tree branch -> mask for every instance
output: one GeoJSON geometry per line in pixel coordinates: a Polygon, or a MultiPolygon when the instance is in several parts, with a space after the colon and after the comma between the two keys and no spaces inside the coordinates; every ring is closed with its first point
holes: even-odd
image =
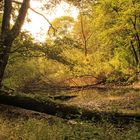
{"type": "Polygon", "coordinates": [[[94,32],[94,31],[87,37],[86,41],[88,42],[88,41],[92,36],[94,32]]]}
{"type": "Polygon", "coordinates": [[[44,15],[30,7],[30,11],[31,10],[37,14],[43,17],[49,24],[52,29],[53,29],[55,35],[56,30],[51,23],[44,15]]]}
{"type": "Polygon", "coordinates": [[[16,38],[20,32],[21,28],[23,24],[28,10],[30,2],[30,0],[24,0],[22,4],[21,3],[21,7],[19,11],[19,14],[15,23],[9,34],[11,38],[12,39],[16,38]]]}
{"type": "MultiPolygon", "coordinates": [[[[53,29],[55,35],[56,30],[48,19],[47,17],[46,19],[46,16],[35,10],[30,6],[29,9],[35,13],[43,17],[49,24],[52,29],[53,29]]],[[[20,5],[23,3],[17,1],[13,1],[15,0],[11,1],[17,4],[21,4],[20,5]]]]}

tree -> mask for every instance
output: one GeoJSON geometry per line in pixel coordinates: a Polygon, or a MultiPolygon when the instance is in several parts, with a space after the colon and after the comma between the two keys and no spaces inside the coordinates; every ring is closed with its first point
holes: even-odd
{"type": "Polygon", "coordinates": [[[110,26],[110,30],[108,33],[111,35],[109,36],[114,36],[113,39],[114,37],[116,41],[115,43],[119,45],[119,44],[123,44],[123,46],[125,45],[129,46],[128,49],[130,48],[133,54],[134,54],[133,57],[135,60],[136,66],[140,65],[139,64],[140,52],[140,37],[139,30],[140,30],[139,26],[140,22],[139,20],[140,4],[138,1],[134,0],[130,1],[126,0],[121,1],[115,0],[114,1],[106,0],[106,4],[105,2],[104,5],[106,8],[106,10],[105,11],[111,15],[114,15],[114,21],[111,27],[110,26]],[[121,40],[119,39],[120,37],[121,39],[121,40]]]}
{"type": "Polygon", "coordinates": [[[71,36],[71,34],[70,34],[74,24],[74,20],[73,17],[67,16],[61,16],[63,17],[56,18],[51,22],[52,26],[57,30],[55,32],[52,28],[51,26],[48,32],[48,34],[52,37],[56,36],[55,37],[55,38],[60,37],[58,38],[63,38],[67,36],[71,36]]]}
{"type": "Polygon", "coordinates": [[[12,8],[12,0],[4,0],[4,9],[3,14],[1,31],[0,40],[0,87],[1,85],[4,74],[7,63],[8,63],[9,55],[11,48],[12,44],[15,39],[19,34],[21,30],[21,28],[24,22],[29,6],[30,0],[23,0],[23,1],[19,10],[17,18],[14,24],[11,29],[10,20],[11,22],[12,8]]]}
{"type": "MultiPolygon", "coordinates": [[[[108,63],[110,63],[109,61],[117,57],[119,59],[116,61],[120,61],[120,66],[117,67],[120,69],[126,66],[127,65],[130,67],[134,67],[134,69],[138,67],[139,67],[140,63],[140,34],[139,35],[140,29],[139,27],[140,23],[139,17],[140,9],[140,2],[136,0],[99,0],[101,1],[97,1],[97,3],[93,4],[91,10],[89,17],[93,18],[92,19],[91,22],[94,32],[90,40],[92,44],[94,50],[95,56],[100,53],[102,54],[98,56],[101,58],[104,57],[108,63]],[[127,62],[127,64],[126,65],[124,64],[126,63],[122,64],[123,62],[127,62]]],[[[116,67],[115,63],[111,65],[115,65],[113,66],[116,67]]],[[[103,62],[102,58],[101,61],[103,62]]]]}
{"type": "MultiPolygon", "coordinates": [[[[22,26],[24,23],[27,12],[29,8],[34,12],[37,14],[39,14],[41,16],[50,24],[51,28],[53,28],[52,24],[49,21],[44,15],[38,12],[31,8],[29,4],[30,2],[30,0],[22,0],[22,3],[21,1],[7,0],[3,0],[5,1],[0,1],[0,10],[3,9],[4,9],[3,12],[2,23],[0,39],[0,87],[1,85],[4,74],[5,69],[8,62],[10,51],[12,47],[12,45],[14,41],[19,34],[21,30],[22,26]],[[11,17],[14,22],[14,23],[12,26],[10,23],[11,19],[11,17]],[[15,8],[18,12],[18,16],[16,16],[15,12],[15,8]],[[13,6],[13,3],[17,4],[19,6],[13,6]]],[[[51,9],[56,6],[55,5],[60,3],[62,1],[60,0],[55,0],[51,1],[52,0],[44,2],[40,1],[43,5],[43,9],[46,10],[51,9]]]]}

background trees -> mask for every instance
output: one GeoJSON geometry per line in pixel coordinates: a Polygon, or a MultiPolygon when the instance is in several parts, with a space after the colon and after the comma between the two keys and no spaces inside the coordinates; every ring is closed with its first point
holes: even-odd
{"type": "MultiPolygon", "coordinates": [[[[18,13],[18,17],[14,16],[15,25],[10,25],[11,14],[13,17],[13,10],[9,9],[12,7],[12,1],[9,3],[5,0],[5,4],[4,8],[9,10],[8,14],[4,12],[2,21],[1,47],[0,59],[1,81],[10,53],[10,57],[5,77],[4,83],[8,84],[8,79],[15,79],[24,71],[28,75],[29,71],[34,74],[30,76],[23,76],[27,78],[18,79],[21,81],[24,79],[23,84],[31,79],[35,80],[37,76],[41,78],[45,77],[51,81],[56,81],[70,77],[82,75],[91,75],[105,77],[109,81],[134,81],[138,76],[140,64],[140,2],[136,0],[104,0],[90,1],[92,0],[84,1],[85,0],[77,1],[73,1],[67,0],[67,2],[76,6],[79,10],[79,14],[76,20],[69,16],[64,16],[57,18],[50,22],[50,26],[45,42],[35,42],[29,33],[25,32],[19,33],[25,19],[25,16],[29,7],[29,1],[25,0],[15,9],[17,10],[21,7],[18,13]],[[7,48],[5,48],[4,42],[7,43],[7,38],[9,43],[7,48]],[[27,67],[28,68],[27,73],[23,69],[27,67]],[[14,69],[15,73],[11,73],[14,69]],[[20,71],[18,75],[16,71],[20,71]],[[10,78],[15,76],[16,78],[10,78]]],[[[48,9],[51,2],[46,5],[48,9]]],[[[55,1],[55,5],[61,1],[55,1]]]]}

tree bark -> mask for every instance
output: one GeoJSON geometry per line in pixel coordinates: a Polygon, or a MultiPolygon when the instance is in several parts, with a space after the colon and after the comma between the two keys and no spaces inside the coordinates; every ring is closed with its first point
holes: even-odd
{"type": "Polygon", "coordinates": [[[6,66],[8,62],[9,57],[9,53],[11,49],[12,44],[16,37],[19,35],[20,31],[25,19],[29,6],[30,0],[23,0],[23,2],[19,11],[19,13],[15,23],[12,28],[11,30],[10,27],[10,22],[12,11],[12,0],[4,0],[4,11],[2,23],[2,27],[0,39],[0,88],[2,84],[2,81],[6,67],[6,66]]]}
{"type": "Polygon", "coordinates": [[[132,41],[130,42],[131,46],[134,56],[136,64],[137,66],[139,63],[139,61],[137,53],[134,46],[132,41]]]}
{"type": "Polygon", "coordinates": [[[3,42],[1,39],[0,46],[0,88],[1,86],[1,85],[4,74],[5,69],[8,62],[9,54],[12,43],[9,39],[8,41],[7,38],[6,39],[5,38],[3,42]]]}
{"type": "Polygon", "coordinates": [[[134,15],[134,21],[131,17],[130,19],[132,23],[134,31],[134,36],[137,43],[138,52],[138,56],[137,54],[138,58],[138,64],[139,64],[140,50],[140,38],[137,28],[137,17],[138,16],[134,15]]]}
{"type": "Polygon", "coordinates": [[[10,23],[12,8],[12,1],[10,0],[4,0],[4,11],[2,25],[0,40],[0,85],[1,87],[1,83],[3,78],[5,68],[7,64],[8,58],[8,54],[11,44],[6,38],[8,31],[9,33],[10,27],[10,23]]]}
{"type": "Polygon", "coordinates": [[[4,11],[2,25],[2,31],[1,29],[2,33],[2,36],[6,35],[6,34],[10,29],[10,23],[12,8],[12,1],[10,0],[4,0],[4,11]]]}

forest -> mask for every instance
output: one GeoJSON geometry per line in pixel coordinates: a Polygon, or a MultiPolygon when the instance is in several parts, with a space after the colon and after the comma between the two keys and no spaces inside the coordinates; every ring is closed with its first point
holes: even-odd
{"type": "Polygon", "coordinates": [[[89,140],[136,140],[140,139],[140,48],[140,0],[0,0],[0,140],[25,140],[89,140]]]}

